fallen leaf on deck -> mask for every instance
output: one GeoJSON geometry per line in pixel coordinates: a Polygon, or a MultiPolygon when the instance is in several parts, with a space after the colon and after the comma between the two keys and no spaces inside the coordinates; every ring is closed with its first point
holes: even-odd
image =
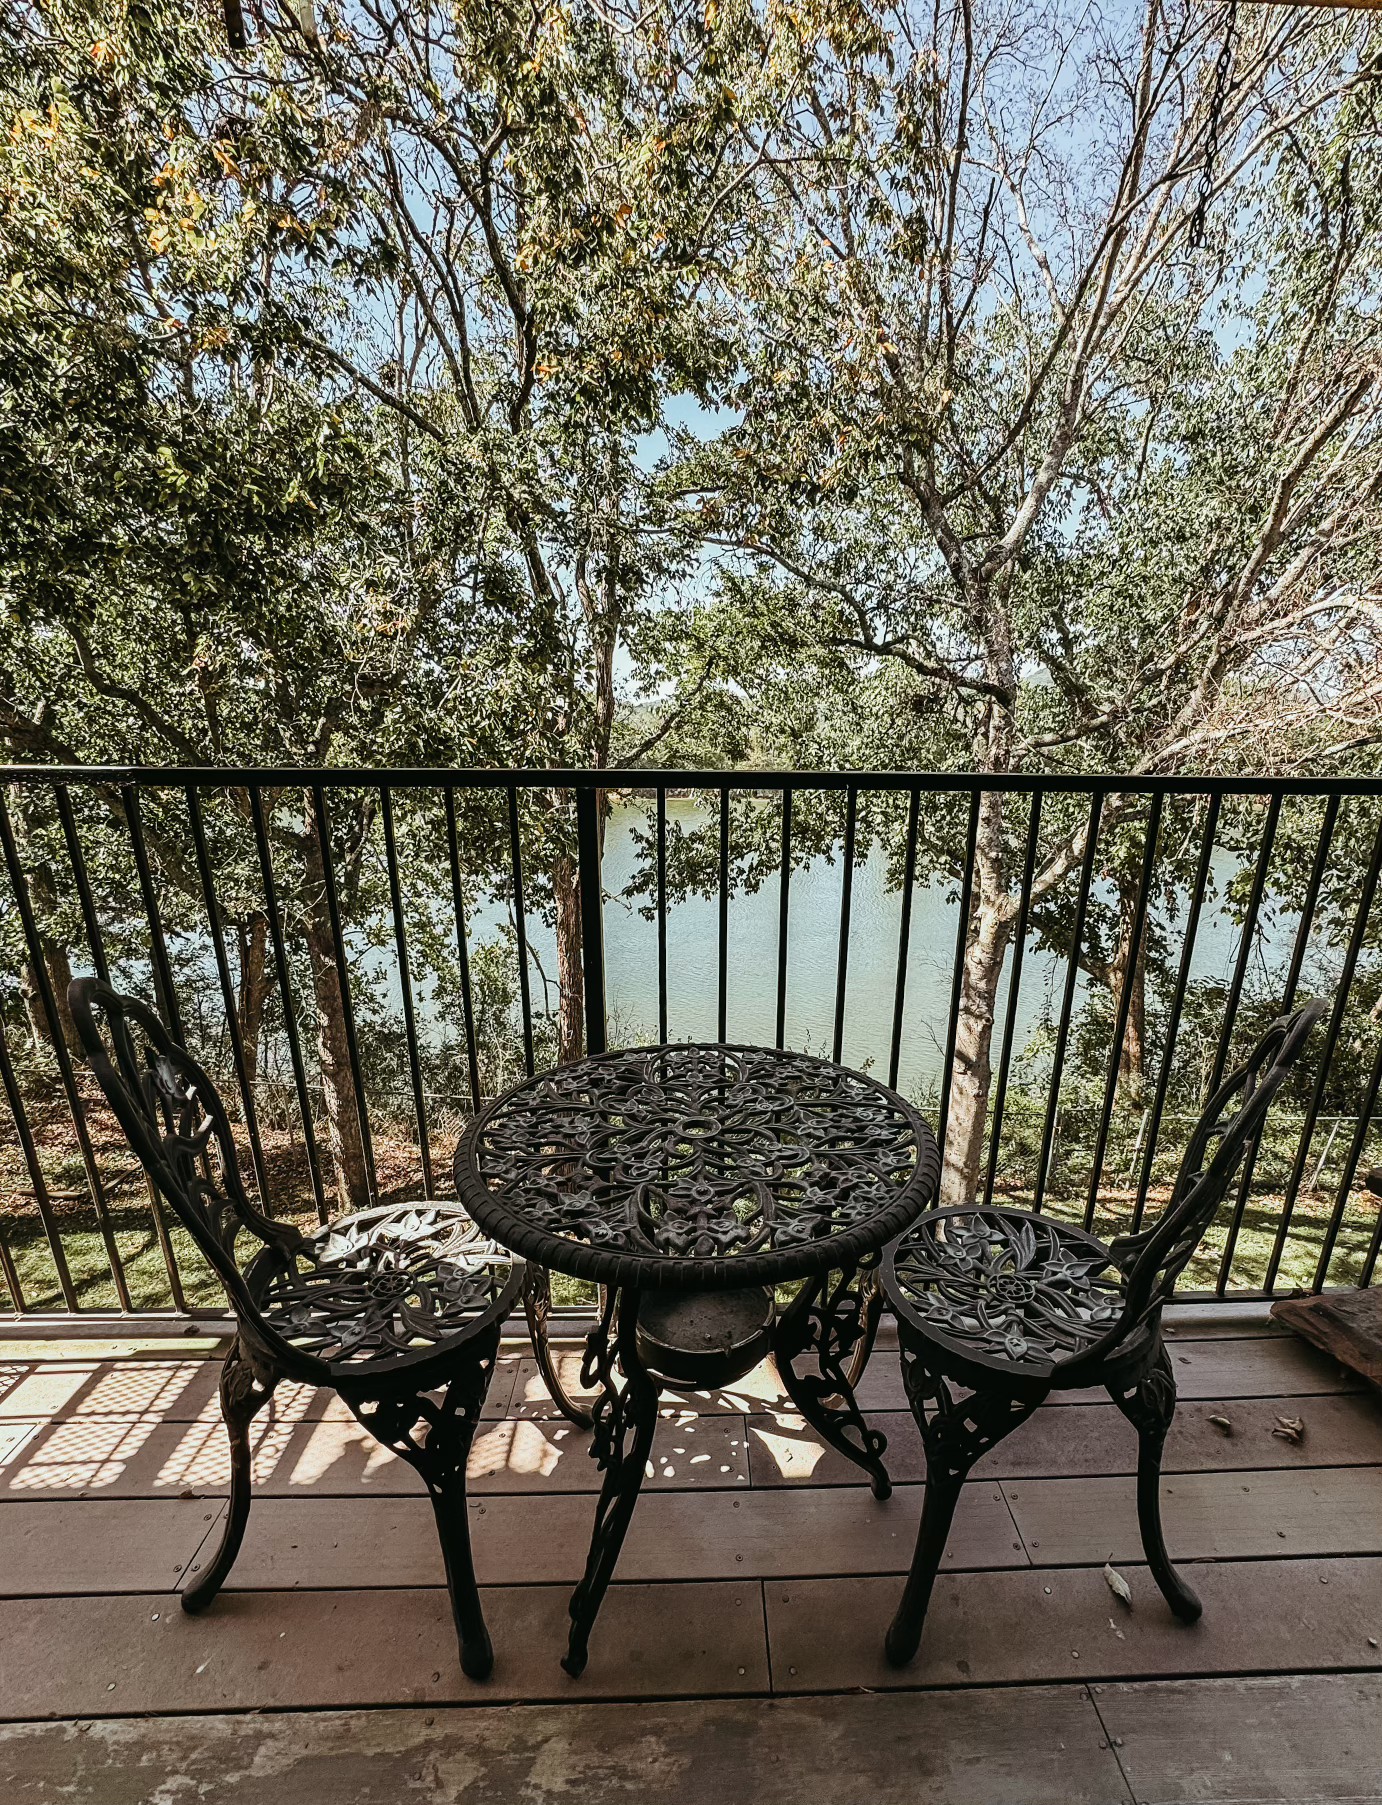
{"type": "Polygon", "coordinates": [[[1127,1581],[1112,1567],[1111,1563],[1106,1563],[1103,1569],[1103,1578],[1111,1591],[1130,1611],[1133,1606],[1133,1595],[1127,1581]]]}
{"type": "Polygon", "coordinates": [[[1232,1437],[1234,1433],[1233,1426],[1229,1418],[1223,1415],[1211,1415],[1208,1420],[1226,1437],[1232,1437]]]}
{"type": "Polygon", "coordinates": [[[1302,1418],[1278,1416],[1277,1425],[1272,1431],[1273,1436],[1298,1444],[1304,1439],[1305,1425],[1302,1418]]]}

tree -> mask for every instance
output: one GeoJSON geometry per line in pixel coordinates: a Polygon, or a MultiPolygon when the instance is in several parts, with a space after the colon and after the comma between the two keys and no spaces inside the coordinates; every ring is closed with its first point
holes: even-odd
{"type": "MultiPolygon", "coordinates": [[[[562,764],[635,760],[693,716],[715,656],[675,592],[688,560],[685,536],[652,519],[638,437],[658,424],[670,388],[702,388],[725,355],[716,323],[699,303],[699,255],[723,184],[724,84],[662,65],[662,50],[592,18],[574,33],[563,10],[434,6],[328,12],[310,39],[292,23],[267,31],[245,59],[227,58],[217,10],[34,0],[0,24],[7,104],[1,341],[13,380],[0,407],[8,653],[0,674],[0,732],[13,756],[71,762],[562,764]],[[620,647],[654,685],[673,669],[685,700],[615,747],[615,658],[620,647]]],[[[266,799],[285,895],[306,937],[328,1129],[342,1201],[369,1196],[325,885],[326,834],[312,792],[266,799]]],[[[573,819],[556,792],[534,796],[524,822],[531,900],[557,923],[561,1055],[580,1051],[584,1024],[573,819]]],[[[265,929],[242,795],[230,796],[222,836],[244,878],[221,900],[238,958],[239,1020],[252,1072],[266,1003],[265,929]]],[[[331,846],[347,921],[371,917],[368,847],[378,800],[364,792],[337,806],[331,846]]],[[[144,823],[157,871],[192,909],[200,879],[181,827],[144,823]]],[[[503,863],[491,821],[467,822],[466,857],[479,873],[503,863]]],[[[103,801],[123,833],[123,799],[110,789],[103,801]]]]}
{"type": "MultiPolygon", "coordinates": [[[[1181,771],[1259,755],[1249,725],[1270,707],[1274,749],[1325,702],[1345,747],[1376,737],[1376,676],[1348,650],[1373,632],[1382,406],[1377,375],[1376,26],[1298,11],[1256,11],[1245,22],[1209,185],[1210,251],[1190,244],[1211,129],[1213,29],[1195,12],[1155,5],[1096,18],[1078,7],[988,14],[961,0],[929,19],[904,6],[864,6],[779,26],[777,50],[790,71],[779,113],[737,122],[756,165],[757,224],[739,291],[749,318],[738,426],[683,473],[683,503],[737,562],[725,602],[758,612],[771,676],[808,661],[856,699],[836,712],[836,752],[850,762],[958,766],[996,775],[1054,769],[1181,771]],[[1325,646],[1299,681],[1301,646],[1325,646]]],[[[946,1158],[946,1197],[974,1195],[988,1098],[995,999],[1018,912],[1023,813],[994,790],[979,810],[946,1158]]],[[[1087,823],[1065,817],[1044,836],[1032,894],[1043,908],[1085,856],[1087,823]]],[[[950,823],[937,861],[956,872],[968,855],[950,823]]],[[[1128,807],[1115,793],[1103,808],[1102,833],[1116,830],[1128,807]]]]}

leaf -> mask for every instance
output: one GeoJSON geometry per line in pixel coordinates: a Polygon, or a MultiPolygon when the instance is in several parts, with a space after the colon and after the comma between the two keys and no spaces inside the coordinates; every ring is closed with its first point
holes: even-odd
{"type": "Polygon", "coordinates": [[[1277,1425],[1271,1432],[1275,1437],[1297,1444],[1304,1440],[1305,1426],[1303,1418],[1278,1416],[1277,1425]]]}
{"type": "Polygon", "coordinates": [[[1103,1571],[1103,1577],[1111,1592],[1130,1611],[1133,1607],[1133,1597],[1131,1589],[1126,1580],[1112,1567],[1111,1562],[1106,1562],[1103,1571]]]}
{"type": "Polygon", "coordinates": [[[1231,1438],[1234,1433],[1233,1424],[1227,1416],[1216,1414],[1211,1416],[1207,1419],[1227,1438],[1231,1438]]]}

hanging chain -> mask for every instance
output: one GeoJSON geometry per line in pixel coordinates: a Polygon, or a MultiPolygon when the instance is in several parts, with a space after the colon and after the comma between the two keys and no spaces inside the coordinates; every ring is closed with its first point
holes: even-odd
{"type": "Polygon", "coordinates": [[[1214,174],[1219,148],[1219,137],[1224,106],[1230,85],[1237,34],[1237,0],[1227,0],[1224,36],[1216,64],[1206,136],[1205,157],[1199,182],[1197,202],[1190,222],[1189,243],[1191,250],[1203,247],[1208,206],[1212,195],[1214,174]]]}

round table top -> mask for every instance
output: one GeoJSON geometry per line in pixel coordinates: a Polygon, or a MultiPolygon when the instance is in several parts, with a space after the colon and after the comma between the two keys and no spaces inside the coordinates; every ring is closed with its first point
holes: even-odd
{"type": "Polygon", "coordinates": [[[892,1090],[865,1075],[808,1055],[753,1046],[690,1043],[605,1053],[534,1076],[495,1101],[471,1122],[456,1151],[455,1174],[459,1198],[483,1230],[505,1246],[556,1271],[603,1284],[686,1290],[768,1285],[850,1265],[880,1250],[935,1201],[940,1159],[932,1133],[915,1109],[892,1090]]]}

